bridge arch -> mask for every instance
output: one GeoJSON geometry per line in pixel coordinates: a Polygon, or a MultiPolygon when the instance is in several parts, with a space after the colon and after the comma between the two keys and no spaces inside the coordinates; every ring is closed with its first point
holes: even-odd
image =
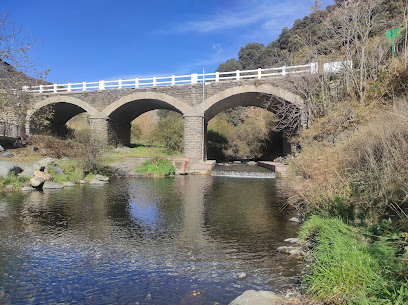
{"type": "MultiPolygon", "coordinates": [[[[207,123],[218,114],[228,109],[240,106],[253,106],[263,108],[266,100],[278,103],[281,99],[294,105],[302,112],[304,108],[304,102],[301,97],[285,89],[268,84],[248,84],[225,89],[207,98],[204,103],[197,106],[197,109],[201,109],[202,113],[204,112],[203,134],[204,136],[203,140],[204,159],[206,158],[207,150],[207,123]],[[268,95],[264,97],[261,95],[268,95]]],[[[284,132],[271,132],[269,136],[272,142],[267,147],[265,152],[269,157],[273,156],[283,156],[290,152],[291,148],[287,137],[284,132]]],[[[210,158],[214,158],[214,151],[212,151],[210,158]]],[[[265,109],[273,112],[273,108],[269,108],[265,109]]],[[[301,119],[305,119],[304,114],[301,119]]],[[[301,122],[302,126],[305,122],[301,122]]],[[[214,146],[209,145],[208,147],[214,146]]]]}
{"type": "MultiPolygon", "coordinates": [[[[287,90],[266,84],[260,85],[246,85],[229,88],[214,95],[205,100],[204,109],[205,118],[207,122],[219,113],[227,109],[240,106],[253,106],[262,107],[263,100],[259,95],[266,94],[276,98],[282,99],[291,103],[302,109],[304,108],[304,102],[301,97],[287,90]]],[[[203,103],[196,107],[199,109],[203,109],[203,103]]]]}
{"type": "Polygon", "coordinates": [[[135,119],[135,118],[144,113],[152,110],[161,109],[171,110],[179,113],[183,115],[192,112],[192,108],[186,104],[173,97],[166,94],[154,92],[138,92],[136,93],[130,94],[120,98],[105,108],[102,112],[111,119],[117,120],[122,122],[129,123],[135,119]]]}
{"type": "Polygon", "coordinates": [[[28,134],[32,134],[32,118],[38,111],[47,106],[52,105],[54,112],[52,120],[52,124],[62,126],[60,125],[65,125],[68,120],[77,115],[86,111],[91,117],[100,114],[96,109],[87,103],[80,99],[70,96],[58,95],[60,96],[52,96],[40,101],[35,104],[33,108],[29,110],[26,119],[26,129],[28,134]]]}

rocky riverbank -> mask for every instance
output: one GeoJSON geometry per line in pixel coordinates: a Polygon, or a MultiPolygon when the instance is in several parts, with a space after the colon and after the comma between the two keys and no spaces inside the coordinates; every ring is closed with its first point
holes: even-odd
{"type": "MultiPolygon", "coordinates": [[[[100,185],[108,183],[109,177],[99,174],[82,177],[79,175],[74,176],[72,173],[65,172],[64,169],[59,166],[53,158],[46,158],[32,163],[28,162],[15,162],[0,160],[0,178],[7,179],[11,177],[18,178],[12,181],[17,181],[23,185],[20,188],[21,191],[27,191],[51,189],[60,189],[73,186],[76,184],[84,184],[88,183],[94,185],[100,185]]],[[[8,188],[15,190],[15,188],[19,186],[18,183],[14,183],[13,187],[8,188]]],[[[75,171],[75,167],[68,168],[75,171]]]]}

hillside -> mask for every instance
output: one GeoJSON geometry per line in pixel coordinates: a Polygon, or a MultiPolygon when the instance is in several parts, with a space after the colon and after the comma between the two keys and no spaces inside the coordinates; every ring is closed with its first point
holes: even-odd
{"type": "Polygon", "coordinates": [[[277,39],[266,46],[255,42],[242,47],[238,53],[238,59],[231,59],[217,67],[219,71],[331,61],[353,61],[352,69],[345,68],[342,73],[334,74],[323,73],[290,79],[292,87],[305,99],[309,116],[309,127],[291,140],[301,148],[288,158],[292,196],[291,201],[306,221],[302,228],[300,237],[313,249],[308,255],[310,266],[303,280],[306,295],[325,304],[408,304],[408,245],[406,236],[408,231],[408,104],[407,100],[408,76],[406,52],[407,30],[407,13],[404,0],[342,0],[322,10],[315,4],[310,14],[301,20],[296,20],[291,29],[285,28],[277,39]],[[392,42],[386,36],[386,31],[399,28],[399,37],[395,37],[395,52],[392,52],[392,42]]]}

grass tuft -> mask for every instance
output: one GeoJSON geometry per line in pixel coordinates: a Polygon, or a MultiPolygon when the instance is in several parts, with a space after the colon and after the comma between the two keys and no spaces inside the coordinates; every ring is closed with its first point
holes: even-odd
{"type": "Polygon", "coordinates": [[[140,166],[136,168],[136,172],[140,173],[158,175],[173,175],[175,172],[174,167],[171,161],[163,159],[155,158],[150,159],[144,162],[140,166]]]}
{"type": "Polygon", "coordinates": [[[371,237],[360,230],[346,224],[339,218],[326,218],[314,215],[304,224],[299,234],[301,240],[310,242],[312,247],[311,254],[312,264],[307,276],[304,278],[307,288],[306,294],[314,300],[337,304],[394,304],[399,300],[400,304],[407,304],[408,300],[406,278],[402,274],[405,267],[399,257],[394,242],[384,238],[377,240],[371,237]]]}

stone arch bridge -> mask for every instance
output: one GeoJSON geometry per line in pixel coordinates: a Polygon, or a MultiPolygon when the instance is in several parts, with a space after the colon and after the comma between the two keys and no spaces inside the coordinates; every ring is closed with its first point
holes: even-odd
{"type": "MultiPolygon", "coordinates": [[[[160,79],[152,78],[150,86],[143,86],[142,80],[115,81],[115,88],[109,88],[109,82],[103,82],[41,86],[34,88],[25,87],[25,90],[32,93],[32,107],[28,113],[27,118],[26,131],[29,135],[33,133],[30,122],[43,107],[53,105],[54,114],[51,124],[55,129],[63,125],[74,116],[84,112],[89,113],[91,133],[94,138],[104,143],[116,145],[120,144],[125,145],[130,145],[131,122],[140,115],[151,110],[160,109],[172,110],[183,115],[184,121],[184,154],[188,157],[198,160],[206,160],[206,131],[208,122],[219,113],[227,109],[239,106],[254,106],[261,107],[264,100],[260,97],[265,94],[277,101],[281,99],[293,104],[303,112],[304,103],[301,97],[283,88],[282,81],[290,67],[281,67],[279,71],[268,71],[260,69],[248,71],[236,71],[227,73],[193,74],[183,83],[178,83],[173,75],[168,81],[160,83],[160,79]],[[73,86],[80,86],[79,89],[73,86]]],[[[317,68],[312,65],[294,67],[293,73],[311,73],[317,68]]],[[[307,115],[303,115],[303,122],[307,115]]]]}

